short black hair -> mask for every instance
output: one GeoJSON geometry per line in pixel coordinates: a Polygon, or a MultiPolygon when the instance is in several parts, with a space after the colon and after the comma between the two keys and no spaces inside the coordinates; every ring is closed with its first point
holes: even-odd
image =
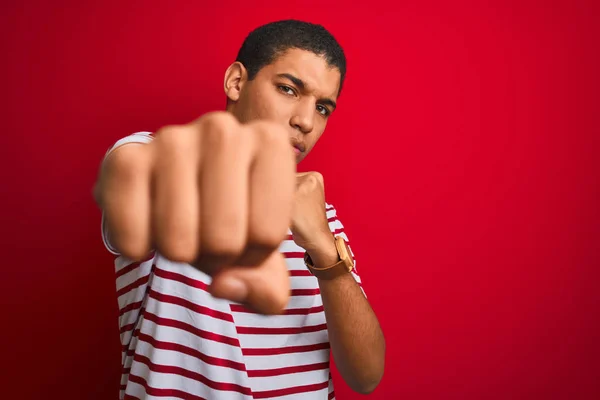
{"type": "Polygon", "coordinates": [[[294,48],[310,51],[325,58],[329,66],[336,67],[340,72],[340,93],[346,74],[346,58],[341,46],[331,33],[321,25],[291,19],[272,22],[258,27],[249,33],[239,50],[236,60],[244,65],[248,72],[248,79],[252,80],[261,69],[270,64],[280,55],[287,50],[294,48]]]}

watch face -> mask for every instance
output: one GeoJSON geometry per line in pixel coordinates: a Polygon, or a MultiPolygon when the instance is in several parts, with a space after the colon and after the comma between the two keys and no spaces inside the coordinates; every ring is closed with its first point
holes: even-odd
{"type": "Polygon", "coordinates": [[[347,244],[343,238],[339,236],[337,242],[338,246],[338,250],[340,257],[340,258],[344,263],[344,265],[349,272],[353,269],[354,263],[349,251],[347,244]]]}

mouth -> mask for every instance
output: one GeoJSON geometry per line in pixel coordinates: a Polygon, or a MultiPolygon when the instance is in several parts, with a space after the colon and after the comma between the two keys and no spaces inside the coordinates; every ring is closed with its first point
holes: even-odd
{"type": "Polygon", "coordinates": [[[305,150],[306,150],[304,145],[300,143],[292,143],[292,146],[296,155],[299,155],[305,152],[305,150]]]}

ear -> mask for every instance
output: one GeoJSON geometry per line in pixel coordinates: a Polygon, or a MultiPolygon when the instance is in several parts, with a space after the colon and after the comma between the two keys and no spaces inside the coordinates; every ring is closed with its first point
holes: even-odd
{"type": "Polygon", "coordinates": [[[224,90],[226,95],[229,100],[234,102],[239,99],[241,90],[243,86],[247,80],[247,71],[243,64],[236,61],[228,67],[225,74],[224,81],[224,90]]]}

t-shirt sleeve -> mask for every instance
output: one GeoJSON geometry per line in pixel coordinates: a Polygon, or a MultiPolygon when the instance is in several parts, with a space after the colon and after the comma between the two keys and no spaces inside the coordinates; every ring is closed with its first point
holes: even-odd
{"type": "Polygon", "coordinates": [[[326,204],[326,212],[328,220],[330,230],[334,236],[341,236],[345,240],[347,245],[354,260],[354,268],[351,273],[365,295],[366,297],[366,294],[362,285],[362,281],[357,268],[357,264],[355,256],[350,244],[350,241],[345,231],[344,226],[338,217],[336,209],[332,205],[326,204]]]}
{"type": "MultiPolygon", "coordinates": [[[[153,134],[150,132],[143,131],[141,132],[137,132],[125,137],[120,139],[113,145],[109,148],[104,157],[105,160],[111,152],[120,147],[127,144],[134,143],[150,143],[153,139],[153,134]]],[[[111,245],[110,240],[110,236],[106,224],[104,212],[102,214],[101,227],[101,231],[103,242],[107,250],[114,255],[118,256],[119,252],[111,245]]]]}

